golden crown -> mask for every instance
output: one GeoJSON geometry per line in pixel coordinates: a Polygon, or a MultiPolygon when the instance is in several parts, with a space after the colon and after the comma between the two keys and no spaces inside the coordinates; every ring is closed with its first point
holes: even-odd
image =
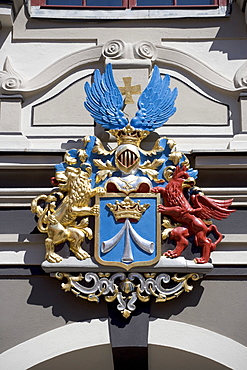
{"type": "Polygon", "coordinates": [[[139,147],[142,140],[149,135],[150,132],[146,130],[138,129],[133,128],[130,124],[129,124],[122,129],[118,129],[110,130],[108,131],[117,138],[117,141],[118,145],[127,144],[131,144],[136,146],[139,147]]]}
{"type": "Polygon", "coordinates": [[[140,204],[140,200],[139,199],[136,203],[131,199],[129,197],[125,197],[123,201],[121,202],[120,203],[117,199],[115,203],[115,204],[108,203],[107,205],[110,210],[114,215],[116,221],[123,219],[129,218],[130,219],[134,219],[138,221],[142,216],[142,215],[150,205],[151,204],[140,204]]]}

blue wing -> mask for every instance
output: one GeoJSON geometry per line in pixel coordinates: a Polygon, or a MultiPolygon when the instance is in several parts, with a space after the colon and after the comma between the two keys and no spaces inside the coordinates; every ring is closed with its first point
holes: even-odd
{"type": "Polygon", "coordinates": [[[170,81],[170,75],[165,75],[164,79],[161,78],[158,66],[154,66],[154,70],[152,76],[148,85],[141,95],[138,101],[138,110],[135,117],[131,119],[130,125],[136,128],[145,130],[152,131],[161,126],[175,113],[176,109],[174,106],[174,103],[177,96],[177,87],[172,92],[169,87],[170,81]]]}
{"type": "Polygon", "coordinates": [[[94,74],[94,81],[91,86],[87,81],[85,84],[85,90],[87,95],[87,99],[84,103],[85,107],[90,113],[94,120],[101,125],[106,129],[120,129],[124,127],[128,124],[128,120],[124,117],[124,113],[122,112],[123,104],[123,99],[121,94],[114,80],[112,69],[112,65],[108,64],[106,68],[105,73],[101,75],[99,70],[96,70],[94,74]]]}

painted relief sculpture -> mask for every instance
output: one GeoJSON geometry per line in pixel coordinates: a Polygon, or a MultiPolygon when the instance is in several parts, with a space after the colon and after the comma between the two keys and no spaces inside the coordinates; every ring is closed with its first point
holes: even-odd
{"type": "MultiPolygon", "coordinates": [[[[165,252],[165,256],[172,258],[180,256],[183,251],[188,245],[188,238],[194,236],[195,244],[203,249],[201,258],[195,258],[195,262],[200,263],[205,263],[209,261],[210,253],[215,250],[218,243],[222,240],[223,236],[218,230],[216,226],[209,221],[210,218],[221,220],[228,217],[233,210],[227,210],[232,203],[233,199],[221,201],[206,197],[200,193],[190,195],[190,203],[188,199],[189,197],[188,190],[194,188],[196,180],[188,175],[186,167],[177,166],[171,179],[166,187],[156,187],[151,190],[156,193],[161,193],[164,201],[164,205],[158,205],[159,213],[169,216],[172,221],[177,225],[171,230],[169,235],[170,239],[176,241],[176,249],[165,252]],[[207,236],[213,232],[217,238],[214,242],[207,236]]],[[[167,238],[164,232],[163,239],[167,238]]]]}
{"type": "MultiPolygon", "coordinates": [[[[62,261],[62,257],[55,253],[55,246],[64,242],[68,241],[70,245],[70,249],[80,261],[91,256],[81,248],[81,246],[85,238],[92,239],[93,235],[93,231],[88,227],[89,221],[88,216],[92,215],[98,217],[99,213],[99,209],[97,205],[90,207],[90,199],[97,194],[105,194],[104,189],[99,187],[92,189],[89,181],[90,171],[85,171],[80,168],[75,168],[68,166],[65,171],[58,171],[56,174],[56,183],[61,191],[53,191],[49,196],[41,195],[33,200],[31,209],[38,217],[38,227],[39,231],[49,234],[45,240],[46,252],[46,260],[53,263],[62,261]],[[44,209],[38,204],[41,200],[45,205],[44,209]],[[60,199],[61,203],[59,204],[60,199]]],[[[67,155],[67,161],[75,160],[67,155]]]]}
{"type": "Polygon", "coordinates": [[[155,266],[161,259],[178,258],[188,246],[190,237],[194,237],[194,244],[201,248],[201,257],[195,258],[193,264],[206,264],[210,258],[210,254],[222,239],[222,235],[209,219],[213,218],[220,220],[227,217],[234,210],[229,210],[232,200],[219,201],[204,196],[202,192],[194,183],[198,172],[191,168],[188,160],[184,154],[174,150],[175,142],[164,137],[158,139],[151,150],[143,150],[142,141],[153,131],[164,124],[176,111],[174,105],[178,89],[170,90],[170,75],[161,78],[159,70],[155,65],[149,84],[139,97],[137,114],[130,121],[125,117],[123,97],[114,80],[110,63],[102,75],[96,69],[92,85],[85,83],[85,89],[87,96],[85,106],[95,121],[116,138],[117,144],[116,149],[106,149],[98,137],[92,136],[83,138],[84,149],[72,149],[65,153],[64,161],[56,166],[56,174],[52,181],[55,187],[50,195],[40,195],[32,201],[32,211],[38,218],[38,230],[48,235],[45,241],[47,261],[56,268],[63,259],[55,250],[56,246],[66,242],[74,256],[81,261],[81,271],[84,271],[85,261],[89,258],[95,260],[102,273],[88,272],[84,275],[73,276],[66,272],[56,272],[57,279],[67,278],[67,284],[62,284],[64,291],[70,290],[79,297],[97,302],[100,296],[104,296],[107,302],[118,301],[118,308],[125,318],[135,309],[134,302],[138,299],[144,302],[148,301],[151,295],[156,297],[156,302],[162,302],[176,297],[184,291],[188,292],[193,288],[187,284],[188,279],[197,280],[200,274],[192,273],[179,278],[176,273],[172,278],[167,273],[156,274],[155,266]],[[124,273],[139,266],[151,269],[152,273],[141,274],[137,272],[124,273]],[[175,249],[169,251],[162,240],[176,241],[175,249]],[[87,282],[94,282],[90,289],[78,283],[83,279],[87,282]],[[89,240],[94,240],[94,253],[90,245],[89,240]],[[117,272],[111,274],[106,269],[110,267],[117,272]],[[215,235],[216,241],[211,240],[210,232],[215,235]]]}

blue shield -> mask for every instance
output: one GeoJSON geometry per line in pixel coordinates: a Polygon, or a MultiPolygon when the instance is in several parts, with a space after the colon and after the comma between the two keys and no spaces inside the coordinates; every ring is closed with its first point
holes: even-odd
{"type": "Polygon", "coordinates": [[[103,265],[120,266],[125,269],[128,270],[134,266],[145,266],[154,264],[160,257],[160,229],[160,215],[157,211],[157,206],[159,203],[159,194],[131,194],[127,198],[125,194],[109,194],[96,198],[96,203],[100,208],[100,215],[96,218],[95,257],[98,263],[103,265]]]}

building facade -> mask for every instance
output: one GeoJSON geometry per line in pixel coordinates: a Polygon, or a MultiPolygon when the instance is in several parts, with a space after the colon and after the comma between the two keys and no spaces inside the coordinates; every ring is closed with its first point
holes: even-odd
{"type": "Polygon", "coordinates": [[[247,58],[246,7],[245,1],[191,4],[187,3],[150,6],[149,2],[116,2],[106,7],[96,1],[81,5],[47,2],[14,0],[0,3],[1,41],[0,68],[0,140],[1,162],[0,199],[1,347],[0,364],[3,369],[67,369],[69,365],[76,369],[118,369],[140,365],[145,369],[163,369],[165,365],[171,369],[197,369],[245,369],[247,361],[246,313],[247,293],[247,240],[247,182],[246,178],[247,128],[247,58]],[[178,87],[177,111],[164,125],[150,134],[143,143],[145,149],[150,151],[158,137],[164,136],[176,142],[176,150],[185,154],[193,168],[199,171],[197,184],[207,196],[222,200],[234,197],[232,206],[236,211],[226,219],[214,222],[225,237],[211,256],[213,268],[202,272],[202,277],[193,283],[193,290],[167,302],[157,303],[152,299],[147,303],[139,302],[135,313],[127,320],[117,313],[115,302],[110,304],[101,299],[99,303],[89,302],[61,289],[61,283],[42,267],[45,254],[45,235],[38,231],[35,217],[30,210],[31,199],[53,190],[49,179],[54,176],[54,165],[62,162],[66,150],[83,148],[82,138],[89,135],[96,135],[108,150],[116,147],[116,139],[93,120],[83,103],[86,99],[85,82],[92,83],[94,70],[99,69],[102,73],[111,62],[116,83],[133,102],[125,105],[124,113],[128,118],[135,115],[139,95],[146,87],[153,69],[157,65],[162,76],[171,75],[171,88],[178,87]]]}

